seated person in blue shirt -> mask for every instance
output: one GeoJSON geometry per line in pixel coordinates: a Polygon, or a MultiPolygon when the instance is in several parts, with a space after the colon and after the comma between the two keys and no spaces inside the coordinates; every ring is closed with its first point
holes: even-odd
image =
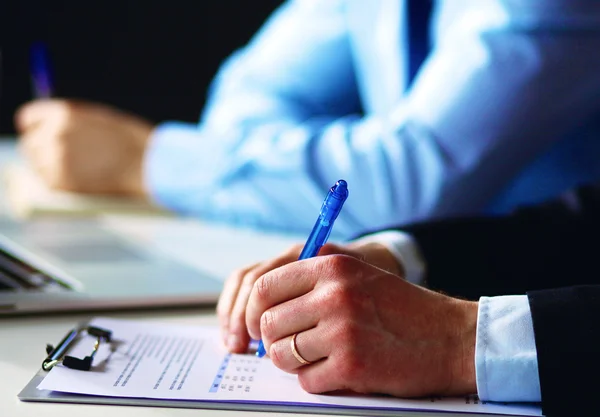
{"type": "Polygon", "coordinates": [[[297,373],[304,389],[316,393],[343,389],[408,397],[431,395],[453,395],[477,393],[482,401],[541,402],[545,415],[597,415],[597,376],[600,372],[600,280],[597,237],[600,233],[600,185],[580,189],[558,200],[520,210],[503,217],[472,217],[423,223],[367,235],[345,245],[325,245],[318,257],[295,262],[300,250],[296,247],[279,257],[236,272],[228,280],[217,308],[225,344],[234,352],[246,351],[250,336],[262,339],[274,364],[287,372],[297,373]]]}
{"type": "Polygon", "coordinates": [[[525,185],[524,194],[531,200],[556,194],[582,180],[600,176],[598,164],[586,164],[599,141],[583,141],[573,148],[552,153],[552,164],[522,171],[554,144],[559,147],[570,141],[557,140],[584,123],[600,108],[600,3],[565,0],[508,2],[503,0],[465,1],[435,0],[431,20],[431,50],[413,81],[409,69],[414,62],[407,28],[409,5],[406,1],[288,0],[277,10],[246,47],[227,59],[217,75],[198,125],[171,122],[155,126],[139,118],[102,105],[64,100],[39,101],[27,104],[16,115],[22,146],[31,164],[52,187],[91,193],[141,194],[174,211],[226,222],[308,233],[325,190],[340,177],[351,183],[352,194],[335,228],[344,238],[365,230],[432,218],[479,213],[493,206],[513,207],[524,198],[501,192],[517,177],[525,185]],[[571,165],[580,153],[586,157],[571,165]],[[561,172],[554,180],[549,172],[561,172]]]}

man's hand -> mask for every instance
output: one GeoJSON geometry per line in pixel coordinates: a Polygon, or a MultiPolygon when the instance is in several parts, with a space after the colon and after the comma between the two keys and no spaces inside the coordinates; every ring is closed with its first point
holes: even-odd
{"type": "Polygon", "coordinates": [[[256,281],[249,297],[246,318],[250,335],[255,339],[262,338],[266,349],[274,364],[286,372],[297,373],[303,389],[313,393],[347,390],[364,393],[381,393],[404,397],[416,397],[430,395],[458,395],[476,393],[474,354],[476,337],[477,303],[455,299],[411,284],[390,273],[355,258],[343,255],[330,255],[294,262],[268,272],[256,281]],[[296,349],[309,364],[303,366],[292,353],[290,341],[297,332],[296,349]]]}
{"type": "MultiPolygon", "coordinates": [[[[283,254],[275,259],[255,264],[233,272],[227,280],[217,306],[217,311],[224,342],[230,351],[239,353],[247,350],[250,339],[246,325],[245,315],[249,296],[256,280],[269,271],[297,260],[304,245],[295,245],[283,254]]],[[[344,246],[329,244],[324,245],[318,255],[343,254],[362,260],[399,276],[404,276],[403,267],[397,261],[393,255],[382,245],[375,243],[361,243],[357,241],[344,246]]]]}
{"type": "Polygon", "coordinates": [[[49,186],[66,190],[91,193],[111,193],[137,195],[144,195],[142,165],[147,142],[154,127],[149,122],[134,116],[106,106],[91,103],[57,100],[41,100],[29,103],[20,108],[15,116],[15,123],[20,135],[20,144],[23,152],[32,166],[49,186]]]}

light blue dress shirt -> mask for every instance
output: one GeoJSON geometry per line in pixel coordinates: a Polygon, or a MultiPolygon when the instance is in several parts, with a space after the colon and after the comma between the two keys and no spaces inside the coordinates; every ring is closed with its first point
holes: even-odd
{"type": "Polygon", "coordinates": [[[309,233],[327,189],[341,177],[349,182],[350,196],[336,224],[336,233],[342,238],[370,229],[439,217],[480,212],[494,205],[502,211],[524,201],[537,201],[585,179],[600,177],[600,163],[570,163],[580,154],[589,162],[600,160],[600,146],[596,137],[558,142],[559,138],[576,127],[584,125],[600,107],[600,2],[577,0],[437,0],[432,23],[432,51],[413,84],[408,87],[405,6],[402,0],[294,0],[283,3],[246,47],[228,59],[215,78],[200,124],[164,123],[155,130],[145,160],[145,182],[156,202],[176,211],[239,224],[309,233]],[[533,160],[547,151],[552,156],[539,163],[533,160]]]}
{"type": "Polygon", "coordinates": [[[527,295],[516,295],[514,296],[481,297],[479,301],[475,359],[476,379],[479,398],[485,401],[528,402],[541,402],[541,395],[536,346],[531,313],[527,295]]]}

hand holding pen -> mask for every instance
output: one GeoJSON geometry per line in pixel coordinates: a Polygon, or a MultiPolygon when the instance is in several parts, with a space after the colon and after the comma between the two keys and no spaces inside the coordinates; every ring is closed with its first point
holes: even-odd
{"type": "MultiPolygon", "coordinates": [[[[338,216],[348,196],[348,190],[346,181],[339,179],[330,189],[321,207],[320,213],[309,237],[298,259],[299,260],[311,258],[317,255],[322,247],[328,239],[333,227],[334,222],[338,216]]],[[[266,353],[262,339],[260,339],[256,354],[259,357],[263,357],[266,353]]]]}
{"type": "Polygon", "coordinates": [[[20,148],[26,160],[43,182],[52,188],[82,193],[127,195],[146,198],[147,192],[143,179],[144,156],[154,127],[153,123],[113,107],[88,101],[53,98],[54,94],[49,48],[43,43],[37,42],[30,47],[30,71],[34,100],[21,106],[15,113],[15,127],[19,136],[20,148]]]}
{"type": "MultiPolygon", "coordinates": [[[[339,181],[330,191],[313,230],[297,262],[288,262],[263,273],[256,280],[245,303],[245,322],[249,336],[262,339],[257,355],[262,356],[268,350],[270,359],[277,368],[296,375],[303,389],[314,394],[341,390],[365,393],[382,393],[402,397],[417,397],[427,395],[461,395],[476,393],[474,358],[478,303],[455,299],[410,283],[403,279],[403,268],[374,263],[366,256],[355,256],[334,252],[328,256],[316,256],[326,240],[347,194],[345,182],[339,181]]],[[[345,245],[348,250],[355,248],[359,254],[368,255],[368,239],[345,245]]],[[[378,252],[389,252],[384,245],[378,243],[378,252]]]]}
{"type": "Polygon", "coordinates": [[[364,393],[388,394],[401,397],[418,397],[428,395],[464,395],[478,392],[475,380],[475,355],[478,303],[454,298],[410,283],[397,274],[358,257],[336,254],[325,256],[319,256],[287,264],[263,274],[253,287],[248,300],[245,319],[250,337],[262,338],[272,364],[281,370],[296,375],[302,388],[312,394],[343,390],[364,393]]]}
{"type": "MultiPolygon", "coordinates": [[[[297,260],[315,256],[326,242],[333,227],[333,223],[337,217],[348,194],[347,184],[344,180],[340,180],[330,189],[324,202],[317,220],[305,245],[296,245],[277,258],[253,265],[233,272],[226,282],[217,307],[217,312],[222,331],[223,342],[231,352],[243,352],[247,351],[250,339],[246,328],[245,315],[248,299],[254,283],[261,275],[274,269],[297,260]]],[[[320,254],[338,253],[342,253],[352,256],[358,255],[347,249],[327,245],[320,254]]]]}

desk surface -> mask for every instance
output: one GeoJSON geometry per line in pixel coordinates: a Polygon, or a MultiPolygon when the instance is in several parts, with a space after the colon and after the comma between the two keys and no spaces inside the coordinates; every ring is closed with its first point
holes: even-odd
{"type": "MultiPolygon", "coordinates": [[[[236,416],[241,412],[227,411],[177,409],[40,403],[26,403],[18,400],[17,395],[38,370],[44,357],[45,343],[54,343],[79,321],[89,318],[93,314],[59,314],[61,315],[29,316],[9,318],[0,318],[0,416],[5,417],[45,416],[68,417],[74,416],[103,417],[109,412],[114,417],[124,416],[131,417],[211,415],[236,416]]],[[[129,220],[122,223],[132,233],[166,233],[164,250],[176,253],[182,261],[192,264],[213,261],[211,265],[202,265],[210,271],[224,277],[231,268],[240,267],[276,254],[297,240],[296,238],[256,234],[250,232],[202,224],[191,225],[189,220],[167,219],[143,219],[138,222],[112,215],[111,221],[129,220]],[[197,240],[199,231],[205,236],[218,236],[221,244],[215,246],[218,250],[223,248],[223,240],[231,242],[230,249],[240,256],[229,256],[230,261],[223,266],[223,253],[211,254],[206,252],[207,244],[202,245],[203,253],[200,257],[194,250],[193,240],[197,240]],[[243,243],[255,238],[263,244],[244,247],[243,243]],[[192,242],[182,239],[182,233],[186,233],[192,242]],[[171,243],[168,233],[172,233],[171,243]]],[[[101,314],[113,317],[168,321],[191,324],[216,324],[213,307],[201,310],[188,309],[182,310],[173,309],[147,310],[127,312],[107,312],[101,314]]],[[[0,139],[0,167],[17,156],[14,142],[0,139]]],[[[0,215],[6,214],[0,187],[0,215]]]]}
{"type": "MultiPolygon", "coordinates": [[[[203,416],[238,416],[242,414],[263,415],[250,412],[120,406],[44,403],[29,403],[18,400],[17,395],[39,369],[45,356],[44,350],[46,343],[54,343],[77,323],[92,316],[92,314],[59,314],[53,315],[0,318],[0,417],[30,417],[42,415],[46,417],[105,417],[108,412],[112,417],[203,416]]],[[[125,218],[131,233],[160,233],[164,230],[175,230],[171,227],[165,228],[165,221],[179,223],[172,241],[165,235],[165,251],[175,252],[182,261],[197,265],[201,261],[203,268],[225,277],[233,269],[275,255],[293,243],[298,241],[298,237],[255,234],[251,232],[200,224],[190,227],[189,220],[168,219],[146,220],[138,222],[125,218]],[[229,239],[231,243],[227,264],[222,263],[223,253],[206,253],[206,242],[201,246],[204,252],[200,257],[194,247],[200,233],[195,231],[194,226],[203,233],[201,239],[207,236],[218,236],[221,241],[214,250],[221,251],[224,239],[229,239]],[[189,240],[182,239],[182,231],[186,232],[189,240]],[[251,241],[260,243],[247,245],[251,241]]],[[[107,312],[102,314],[111,317],[172,322],[187,324],[217,324],[213,308],[201,309],[179,309],[145,310],[126,312],[107,312]]],[[[14,143],[0,140],[0,167],[16,156],[14,143]]],[[[6,212],[0,187],[0,216],[6,212]]],[[[405,416],[431,416],[436,414],[406,412],[405,416]]],[[[291,416],[287,413],[269,413],[269,416],[291,416]]],[[[119,216],[113,216],[115,222],[120,222],[119,216]]],[[[316,416],[321,414],[301,414],[305,416],[316,416]]]]}

